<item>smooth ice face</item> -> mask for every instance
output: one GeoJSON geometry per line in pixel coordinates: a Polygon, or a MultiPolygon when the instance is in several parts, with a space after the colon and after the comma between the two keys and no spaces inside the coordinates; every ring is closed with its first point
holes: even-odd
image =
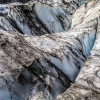
{"type": "Polygon", "coordinates": [[[9,7],[6,5],[0,4],[0,16],[2,16],[7,15],[9,11],[9,7]]]}
{"type": "Polygon", "coordinates": [[[77,75],[79,71],[79,70],[76,66],[76,64],[75,66],[73,62],[74,58],[72,58],[70,62],[65,55],[64,57],[63,55],[63,58],[61,62],[58,58],[52,57],[50,57],[50,61],[54,64],[55,64],[55,66],[63,72],[70,80],[74,81],[77,76],[77,75]],[[72,61],[72,62],[71,63],[71,61],[72,61]]]}
{"type": "Polygon", "coordinates": [[[64,26],[63,27],[62,23],[64,24],[63,20],[64,21],[65,21],[66,27],[65,26],[66,30],[68,30],[67,26],[68,28],[67,24],[70,23],[68,19],[67,21],[67,18],[63,16],[67,16],[63,9],[60,7],[49,7],[49,6],[44,4],[44,5],[40,3],[37,3],[35,7],[36,13],[39,18],[48,29],[51,33],[61,32],[65,31],[64,26]],[[62,20],[62,22],[60,22],[61,20],[62,20]],[[60,20],[58,19],[62,19],[60,20]]]}
{"type": "Polygon", "coordinates": [[[88,34],[84,35],[83,43],[84,47],[83,45],[86,55],[88,56],[91,54],[91,50],[94,45],[94,42],[96,38],[96,30],[94,30],[88,34]]]}

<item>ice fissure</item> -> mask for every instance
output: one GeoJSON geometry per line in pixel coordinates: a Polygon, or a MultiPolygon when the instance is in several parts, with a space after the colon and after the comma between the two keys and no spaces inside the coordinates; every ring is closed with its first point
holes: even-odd
{"type": "MultiPolygon", "coordinates": [[[[48,34],[46,33],[50,34],[54,33],[67,31],[70,28],[71,24],[72,16],[75,11],[82,5],[81,0],[77,1],[79,0],[73,1],[75,0],[69,1],[65,1],[65,3],[64,3],[60,0],[56,2],[55,1],[48,1],[50,0],[45,1],[45,0],[38,2],[38,0],[30,2],[29,2],[25,4],[15,3],[7,5],[10,11],[7,17],[0,18],[1,25],[0,26],[4,29],[8,31],[17,32],[21,33],[22,34],[39,35],[48,34]],[[53,5],[53,3],[55,4],[57,5],[53,5]],[[49,4],[47,3],[49,2],[49,4]]],[[[1,13],[5,14],[6,12],[7,8],[5,7],[3,7],[5,11],[5,13],[2,10],[1,13]]]]}

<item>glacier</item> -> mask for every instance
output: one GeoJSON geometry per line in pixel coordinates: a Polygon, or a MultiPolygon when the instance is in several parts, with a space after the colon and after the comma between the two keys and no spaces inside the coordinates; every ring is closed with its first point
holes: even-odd
{"type": "Polygon", "coordinates": [[[100,7],[99,4],[99,0],[95,1],[87,0],[67,0],[69,1],[63,0],[58,0],[56,3],[56,0],[50,1],[51,0],[35,1],[30,1],[26,3],[14,3],[2,4],[4,9],[7,9],[7,14],[3,15],[0,15],[0,88],[0,99],[5,100],[54,100],[56,99],[61,100],[61,98],[65,98],[64,95],[67,95],[67,100],[73,100],[74,97],[79,98],[79,95],[85,95],[90,93],[87,88],[79,89],[81,88],[74,85],[77,84],[82,87],[92,85],[87,82],[87,78],[90,78],[90,80],[96,80],[90,82],[93,83],[93,88],[99,88],[99,80],[100,78],[93,74],[96,72],[99,77],[99,64],[96,68],[95,65],[99,63],[99,59],[97,55],[99,55],[99,11],[100,7]],[[72,96],[69,95],[72,89],[72,96]],[[75,93],[79,94],[76,96],[75,93]],[[93,63],[93,65],[89,63],[93,63]],[[87,68],[87,64],[89,67],[87,68]],[[96,77],[93,79],[92,77],[96,77]],[[60,94],[64,92],[64,94],[60,94]]]}

